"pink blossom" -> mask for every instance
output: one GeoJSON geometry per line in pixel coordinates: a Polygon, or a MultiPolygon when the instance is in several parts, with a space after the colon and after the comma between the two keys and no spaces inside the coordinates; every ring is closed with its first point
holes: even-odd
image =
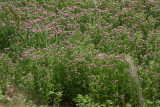
{"type": "Polygon", "coordinates": [[[68,74],[68,78],[71,78],[70,74],[69,76],[68,74]]]}
{"type": "Polygon", "coordinates": [[[11,48],[4,48],[5,50],[9,50],[11,48]]]}

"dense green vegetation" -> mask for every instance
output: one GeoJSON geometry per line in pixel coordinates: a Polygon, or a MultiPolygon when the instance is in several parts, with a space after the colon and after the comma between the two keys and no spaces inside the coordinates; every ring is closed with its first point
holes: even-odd
{"type": "Polygon", "coordinates": [[[25,0],[21,1],[15,0],[1,0],[0,5],[0,91],[2,91],[1,96],[5,96],[7,89],[7,84],[13,84],[24,95],[30,100],[43,105],[51,105],[55,106],[66,105],[75,105],[79,107],[127,107],[140,107],[138,106],[154,107],[160,105],[160,32],[160,0],[25,0]]]}

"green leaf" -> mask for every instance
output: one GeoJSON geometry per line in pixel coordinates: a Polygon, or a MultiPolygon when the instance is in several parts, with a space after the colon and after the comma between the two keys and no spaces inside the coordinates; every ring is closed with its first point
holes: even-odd
{"type": "Polygon", "coordinates": [[[55,92],[51,91],[49,91],[49,95],[55,94],[55,92]]]}

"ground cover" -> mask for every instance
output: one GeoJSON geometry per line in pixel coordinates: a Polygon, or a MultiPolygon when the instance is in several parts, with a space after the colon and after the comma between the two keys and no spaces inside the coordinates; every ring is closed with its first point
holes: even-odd
{"type": "Polygon", "coordinates": [[[140,0],[124,0],[126,1],[118,0],[52,0],[26,0],[22,1],[14,0],[10,1],[6,0],[1,0],[0,5],[0,92],[0,101],[7,103],[8,91],[8,84],[12,84],[18,92],[24,95],[27,100],[32,100],[37,105],[50,105],[55,106],[68,105],[82,107],[114,107],[118,106],[122,107],[129,106],[136,107],[141,106],[158,106],[160,103],[160,87],[159,83],[160,79],[160,0],[140,0]]]}

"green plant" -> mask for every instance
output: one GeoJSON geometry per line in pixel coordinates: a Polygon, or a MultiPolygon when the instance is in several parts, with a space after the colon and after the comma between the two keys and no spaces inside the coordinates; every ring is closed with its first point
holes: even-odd
{"type": "Polygon", "coordinates": [[[0,103],[6,103],[7,101],[7,99],[5,95],[3,95],[1,89],[0,91],[0,103]]]}
{"type": "Polygon", "coordinates": [[[94,107],[94,103],[92,98],[87,95],[86,96],[82,96],[80,93],[74,100],[77,104],[75,104],[79,107],[85,107],[83,106],[88,107],[92,107],[90,106],[94,107]]]}
{"type": "Polygon", "coordinates": [[[11,81],[23,94],[27,94],[28,99],[34,100],[37,103],[45,105],[51,104],[57,106],[61,103],[70,104],[74,104],[73,98],[81,106],[91,106],[95,107],[112,106],[142,106],[143,102],[153,106],[157,104],[160,98],[159,67],[159,49],[160,28],[159,15],[159,0],[150,0],[146,1],[134,0],[26,0],[22,1],[18,0],[1,0],[0,7],[0,26],[1,24],[0,35],[0,84],[2,93],[6,92],[8,82],[11,81]],[[125,59],[125,54],[130,54],[134,62],[131,63],[125,59]],[[148,99],[151,102],[147,102],[148,99]]]}
{"type": "Polygon", "coordinates": [[[59,92],[53,93],[51,91],[51,94],[55,94],[56,96],[55,100],[54,98],[54,102],[55,104],[53,105],[59,107],[59,105],[62,100],[61,98],[63,94],[61,93],[63,92],[59,92]]]}

